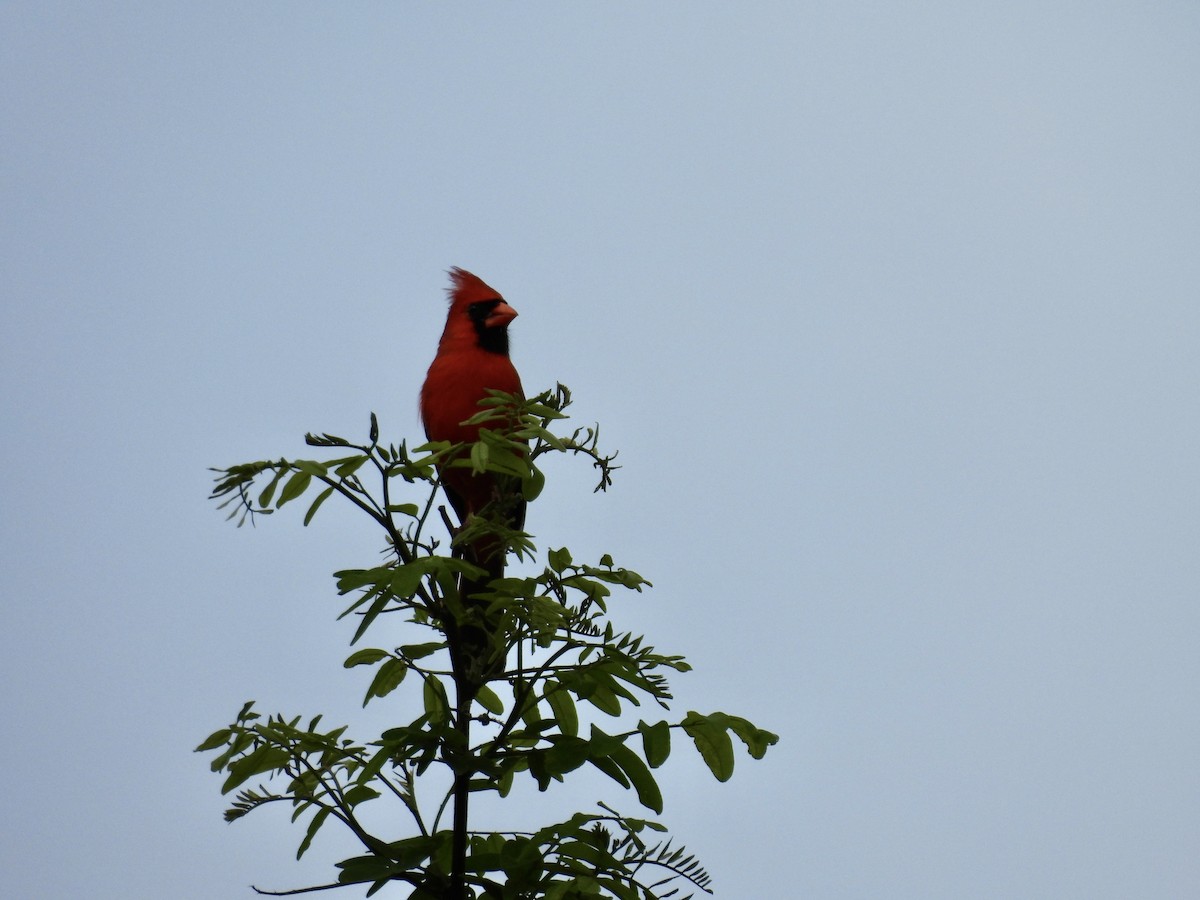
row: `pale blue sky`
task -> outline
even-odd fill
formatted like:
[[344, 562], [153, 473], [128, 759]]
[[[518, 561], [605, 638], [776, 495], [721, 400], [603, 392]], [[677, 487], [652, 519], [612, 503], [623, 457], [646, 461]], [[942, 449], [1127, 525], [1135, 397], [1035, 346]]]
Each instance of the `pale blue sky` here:
[[[544, 543], [615, 556], [657, 585], [614, 615], [698, 669], [674, 681], [679, 708], [737, 712], [783, 736], [773, 752], [718, 786], [682, 744], [661, 774], [668, 826], [709, 867], [719, 898], [1189, 898], [1200, 896], [1200, 414], [1200, 8], [1191, 3], [98, 4], [9, 2], [0, 7], [0, 256], [5, 495], [0, 566], [6, 837], [0, 844], [0, 895], [17, 898], [249, 897], [248, 883], [279, 889], [323, 880], [350, 845], [331, 839], [294, 864], [299, 831], [268, 811], [227, 827], [217, 779], [190, 749], [244, 702], [378, 728], [392, 720], [388, 706], [358, 711], [364, 674], [340, 669], [348, 638], [329, 572], [375, 560], [376, 538], [332, 505], [305, 531], [295, 514], [237, 531], [206, 501], [210, 466], [301, 452], [306, 429], [361, 434], [373, 409], [392, 438], [419, 435], [415, 397], [441, 328], [446, 267], [465, 266], [504, 292], [518, 310], [513, 355], [529, 389], [570, 384], [582, 425], [597, 419], [624, 465], [610, 494], [592, 497], [586, 467], [560, 464], [528, 524]], [[512, 816], [538, 822], [602, 798], [635, 812], [636, 800], [599, 781], [524, 799]]]

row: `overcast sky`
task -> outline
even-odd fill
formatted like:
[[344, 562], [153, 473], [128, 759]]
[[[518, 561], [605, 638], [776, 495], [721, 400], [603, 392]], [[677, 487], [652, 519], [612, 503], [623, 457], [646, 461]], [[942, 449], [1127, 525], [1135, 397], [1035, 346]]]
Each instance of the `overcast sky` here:
[[[378, 560], [376, 535], [330, 503], [307, 530], [298, 508], [238, 531], [207, 500], [211, 466], [304, 453], [305, 430], [363, 436], [372, 410], [390, 439], [419, 436], [415, 397], [444, 322], [445, 269], [457, 264], [485, 278], [517, 307], [512, 354], [530, 392], [564, 381], [624, 465], [611, 492], [594, 496], [583, 463], [557, 462], [528, 522], [542, 546], [569, 545], [581, 559], [609, 552], [657, 586], [612, 608], [615, 620], [697, 667], [673, 681], [678, 709], [739, 713], [782, 736], [763, 762], [739, 755], [733, 781], [717, 785], [682, 741], [662, 771], [666, 824], [711, 870], [718, 898], [1193, 898], [1200, 895], [1200, 353], [1200, 7], [1191, 2], [827, 3], [8, 3], [0, 5], [0, 362], [4, 410], [0, 660], [5, 837], [0, 843], [0, 895], [16, 898], [233, 898], [324, 881], [354, 845], [332, 836], [294, 863], [300, 831], [275, 809], [226, 826], [218, 779], [191, 749], [253, 697], [261, 707], [377, 729], [411, 719], [411, 693], [359, 710], [368, 672], [341, 669], [350, 635], [329, 573]], [[522, 798], [493, 821], [547, 822], [602, 799], [637, 815], [636, 798], [602, 779]]]

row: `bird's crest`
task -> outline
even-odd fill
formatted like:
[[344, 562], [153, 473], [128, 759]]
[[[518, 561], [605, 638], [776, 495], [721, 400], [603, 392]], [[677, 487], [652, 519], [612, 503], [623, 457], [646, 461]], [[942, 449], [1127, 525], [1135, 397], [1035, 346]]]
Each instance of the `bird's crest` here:
[[452, 284], [447, 290], [451, 306], [467, 305], [477, 302], [502, 299], [501, 294], [472, 273], [458, 267], [452, 267], [449, 271]]

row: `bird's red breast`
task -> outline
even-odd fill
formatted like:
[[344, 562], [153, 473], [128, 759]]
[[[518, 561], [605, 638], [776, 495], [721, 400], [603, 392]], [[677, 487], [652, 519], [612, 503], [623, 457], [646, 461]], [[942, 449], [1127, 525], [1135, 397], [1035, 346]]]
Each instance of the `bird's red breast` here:
[[[470, 272], [452, 267], [449, 309], [445, 327], [420, 395], [420, 412], [428, 439], [458, 443], [478, 440], [479, 425], [463, 426], [463, 422], [479, 412], [479, 401], [485, 398], [489, 389], [522, 394], [521, 380], [508, 355], [508, 324], [518, 315], [498, 292]], [[442, 481], [460, 519], [479, 510], [494, 497], [493, 479], [470, 475], [465, 469], [445, 469]]]

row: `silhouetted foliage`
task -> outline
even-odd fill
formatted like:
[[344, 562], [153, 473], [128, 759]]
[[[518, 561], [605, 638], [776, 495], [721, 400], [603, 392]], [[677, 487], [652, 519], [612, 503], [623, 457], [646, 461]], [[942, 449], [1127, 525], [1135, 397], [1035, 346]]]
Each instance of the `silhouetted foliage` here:
[[[664, 825], [624, 815], [605, 805], [531, 832], [484, 832], [469, 829], [468, 795], [491, 791], [505, 798], [519, 777], [530, 777], [541, 790], [588, 765], [635, 793], [643, 807], [660, 814], [664, 803], [653, 771], [668, 759], [674, 733], [689, 737], [716, 778], [728, 780], [734, 769], [733, 735], [758, 759], [778, 738], [735, 715], [688, 713], [679, 721], [651, 717], [624, 724], [626, 715], [646, 701], [666, 711], [671, 699], [666, 674], [690, 670], [682, 657], [659, 652], [641, 637], [617, 629], [607, 616], [616, 591], [641, 591], [651, 583], [605, 556], [593, 563], [576, 561], [566, 548], [547, 550], [540, 573], [495, 579], [485, 595], [461, 597], [460, 585], [484, 574], [453, 549], [486, 533], [500, 538], [514, 555], [536, 566], [539, 557], [530, 535], [504, 526], [500, 516], [479, 515], [460, 526], [439, 511], [453, 538], [448, 548], [437, 525], [438, 463], [507, 475], [532, 503], [546, 482], [537, 462], [547, 452], [584, 456], [598, 471], [597, 491], [610, 486], [615, 458], [600, 452], [596, 427], [558, 434], [571, 394], [562, 385], [527, 401], [497, 393], [482, 404], [480, 440], [471, 446], [382, 444], [373, 413], [366, 444], [327, 434], [306, 436], [307, 444], [328, 451], [332, 458], [262, 461], [219, 469], [213, 494], [240, 526], [317, 490], [303, 519], [307, 525], [328, 498], [337, 495], [374, 520], [383, 531], [387, 552], [382, 564], [336, 572], [338, 593], [349, 598], [342, 615], [358, 618], [352, 645], [371, 634], [381, 646], [355, 649], [343, 665], [373, 669], [363, 703], [385, 699], [408, 678], [421, 679], [423, 704], [371, 740], [356, 740], [342, 727], [324, 729], [321, 716], [262, 715], [248, 701], [231, 724], [214, 732], [196, 749], [216, 754], [211, 768], [226, 775], [221, 792], [235, 794], [225, 818], [231, 822], [260, 807], [283, 802], [305, 826], [296, 856], [303, 856], [321, 827], [336, 822], [361, 842], [362, 854], [338, 862], [336, 882], [263, 894], [291, 894], [363, 884], [368, 897], [392, 881], [410, 884], [413, 900], [613, 897], [628, 900], [676, 897], [689, 886], [711, 893], [708, 875], [692, 856], [666, 839]], [[447, 664], [467, 632], [486, 635], [480, 664], [467, 673]], [[417, 783], [434, 767], [450, 771], [453, 785], [429, 808], [418, 802]], [[364, 804], [394, 804], [397, 834], [374, 834], [359, 818]], [[611, 729], [580, 725], [580, 703], [615, 720]], [[395, 635], [411, 635], [411, 642], [395, 645]]]

